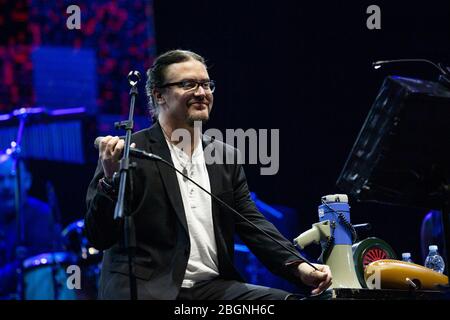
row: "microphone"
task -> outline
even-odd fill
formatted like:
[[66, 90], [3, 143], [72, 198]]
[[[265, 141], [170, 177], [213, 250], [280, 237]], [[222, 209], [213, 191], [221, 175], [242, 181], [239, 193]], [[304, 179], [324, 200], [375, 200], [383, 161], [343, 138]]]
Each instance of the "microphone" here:
[[374, 69], [378, 69], [382, 66], [386, 64], [394, 63], [411, 62], [416, 62], [427, 63], [432, 65], [437, 69], [439, 70], [440, 74], [439, 79], [439, 83], [440, 83], [448, 88], [450, 88], [449, 70], [448, 68], [444, 68], [440, 63], [437, 64], [429, 60], [425, 59], [393, 59], [395, 60], [391, 60], [377, 61], [373, 62], [372, 65]]
[[137, 83], [141, 80], [141, 76], [139, 71], [130, 71], [127, 77], [127, 79], [129, 83], [132, 87], [136, 86]]
[[432, 65], [439, 70], [441, 74], [446, 75], [447, 73], [441, 66], [429, 60], [425, 59], [393, 59], [395, 60], [391, 60], [377, 61], [372, 63], [372, 65], [375, 69], [379, 69], [382, 65], [391, 63], [410, 62], [422, 62], [427, 63]]
[[[157, 160], [162, 160], [162, 158], [154, 154], [146, 152], [146, 151], [139, 149], [130, 147], [129, 152], [130, 150], [130, 155], [136, 158], [144, 159]], [[99, 149], [99, 147], [101, 140], [105, 137], [100, 136], [96, 138], [94, 142], [94, 147], [97, 149]]]

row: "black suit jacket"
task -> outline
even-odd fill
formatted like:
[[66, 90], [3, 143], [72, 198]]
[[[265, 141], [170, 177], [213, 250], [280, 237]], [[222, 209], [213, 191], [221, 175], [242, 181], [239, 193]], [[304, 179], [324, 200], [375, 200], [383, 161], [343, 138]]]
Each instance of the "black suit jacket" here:
[[[135, 220], [137, 242], [135, 275], [138, 280], [138, 299], [176, 299], [182, 282], [190, 253], [190, 243], [187, 224], [183, 204], [175, 171], [161, 162], [134, 159], [137, 163], [137, 168], [133, 175], [132, 194], [128, 207], [131, 211]], [[127, 256], [122, 246], [123, 228], [121, 224], [113, 219], [115, 203], [113, 199], [98, 189], [98, 181], [104, 175], [100, 161], [89, 187], [87, 195], [87, 212], [85, 218], [86, 231], [89, 240], [97, 249], [104, 250], [99, 292], [99, 299], [129, 299], [129, 290]], [[269, 270], [292, 281], [298, 281], [286, 264], [290, 262], [299, 261], [297, 257], [277, 244], [229, 210], [212, 199], [212, 212], [218, 257], [220, 278], [243, 280], [233, 265], [234, 253], [234, 234], [237, 233], [241, 239]], [[257, 209], [251, 198], [242, 166], [235, 164], [206, 164], [210, 180], [211, 192], [282, 243], [296, 250]], [[133, 134], [131, 140], [136, 143], [136, 147], [160, 156], [172, 163], [170, 152], [158, 122], [151, 127]], [[226, 157], [237, 159], [237, 150], [219, 141], [203, 136], [203, 148], [213, 148], [225, 162]]]

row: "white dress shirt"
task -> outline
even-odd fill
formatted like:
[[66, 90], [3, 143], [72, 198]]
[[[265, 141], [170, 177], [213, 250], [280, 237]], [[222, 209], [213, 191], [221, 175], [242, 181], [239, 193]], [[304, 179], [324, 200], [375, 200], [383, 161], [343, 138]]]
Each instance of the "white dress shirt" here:
[[[218, 276], [219, 273], [218, 268], [217, 249], [213, 225], [211, 199], [209, 195], [178, 173], [176, 173], [180, 189], [187, 222], [190, 240], [190, 254], [182, 287], [192, 287], [197, 281], [209, 280]], [[166, 138], [171, 154], [172, 160], [176, 168], [189, 176], [193, 180], [210, 192], [210, 183], [203, 152], [201, 141], [197, 144], [191, 158], [180, 148], [170, 143]]]

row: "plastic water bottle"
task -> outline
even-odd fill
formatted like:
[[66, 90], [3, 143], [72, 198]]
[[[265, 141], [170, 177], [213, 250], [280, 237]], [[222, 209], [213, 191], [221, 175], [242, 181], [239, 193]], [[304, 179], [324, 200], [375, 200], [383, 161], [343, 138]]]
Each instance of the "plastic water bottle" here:
[[402, 254], [402, 261], [406, 262], [413, 263], [412, 259], [411, 258], [411, 253], [407, 252], [403, 253]]
[[443, 273], [445, 266], [444, 260], [443, 259], [439, 254], [437, 250], [438, 250], [438, 246], [436, 245], [430, 245], [429, 248], [429, 253], [425, 261], [425, 267], [429, 268], [437, 272], [442, 273]]

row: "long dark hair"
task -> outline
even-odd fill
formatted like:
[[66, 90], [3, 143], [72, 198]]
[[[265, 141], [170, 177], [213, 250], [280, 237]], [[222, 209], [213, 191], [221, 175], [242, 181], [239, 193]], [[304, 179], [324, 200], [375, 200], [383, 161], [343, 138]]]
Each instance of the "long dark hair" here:
[[158, 119], [159, 111], [159, 105], [155, 101], [153, 95], [153, 90], [163, 85], [165, 81], [165, 71], [169, 65], [176, 63], [184, 62], [193, 59], [198, 61], [202, 63], [206, 66], [205, 59], [201, 56], [191, 51], [178, 49], [168, 51], [158, 56], [155, 60], [152, 66], [146, 72], [147, 76], [146, 87], [146, 94], [148, 98], [148, 102], [150, 114], [154, 122]]

